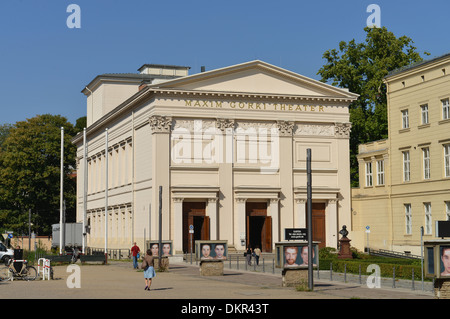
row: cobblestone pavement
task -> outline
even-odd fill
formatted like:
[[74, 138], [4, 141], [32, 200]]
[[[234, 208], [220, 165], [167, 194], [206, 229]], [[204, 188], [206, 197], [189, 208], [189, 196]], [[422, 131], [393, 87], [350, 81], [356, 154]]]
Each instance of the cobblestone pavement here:
[[67, 266], [54, 266], [54, 280], [47, 281], [39, 280], [28, 282], [17, 280], [10, 282], [0, 282], [0, 297], [15, 299], [256, 299], [260, 300], [283, 299], [407, 299], [434, 299], [434, 294], [430, 291], [414, 290], [402, 288], [369, 288], [365, 285], [361, 285], [350, 282], [346, 283], [327, 280], [325, 276], [314, 280], [314, 291], [298, 291], [294, 288], [281, 286], [282, 276], [277, 273], [268, 273], [254, 272], [244, 269], [236, 270], [224, 268], [224, 276], [211, 277], [201, 276], [197, 265], [183, 262], [171, 264], [168, 272], [158, 273], [152, 284], [151, 292], [144, 291], [144, 283], [143, 272], [134, 270], [129, 262], [122, 262], [110, 261], [108, 265], [80, 265], [81, 288], [68, 288], [67, 281], [75, 273], [67, 272]]

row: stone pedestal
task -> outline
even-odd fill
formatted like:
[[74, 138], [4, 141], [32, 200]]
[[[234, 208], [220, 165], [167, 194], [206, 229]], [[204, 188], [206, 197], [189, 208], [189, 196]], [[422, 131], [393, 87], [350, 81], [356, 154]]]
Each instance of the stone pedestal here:
[[223, 276], [224, 264], [222, 260], [202, 260], [200, 263], [200, 275], [203, 276]]
[[343, 259], [352, 259], [352, 253], [350, 249], [350, 242], [351, 240], [345, 237], [339, 240], [340, 244], [340, 250], [338, 254], [338, 258]]
[[434, 284], [434, 288], [435, 298], [438, 299], [450, 299], [450, 278], [448, 279], [436, 278]]
[[295, 287], [300, 285], [304, 285], [306, 289], [308, 286], [308, 268], [301, 267], [303, 268], [284, 268], [282, 271], [282, 286], [285, 287]]

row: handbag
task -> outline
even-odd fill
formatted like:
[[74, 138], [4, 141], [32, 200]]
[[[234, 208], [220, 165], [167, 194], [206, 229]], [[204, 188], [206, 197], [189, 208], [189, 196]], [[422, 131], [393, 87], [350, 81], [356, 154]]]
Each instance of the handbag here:
[[141, 265], [141, 267], [142, 269], [147, 270], [148, 266], [149, 267], [145, 258], [144, 259]]
[[140, 257], [140, 253], [139, 253], [136, 255], [137, 259], [141, 258]]

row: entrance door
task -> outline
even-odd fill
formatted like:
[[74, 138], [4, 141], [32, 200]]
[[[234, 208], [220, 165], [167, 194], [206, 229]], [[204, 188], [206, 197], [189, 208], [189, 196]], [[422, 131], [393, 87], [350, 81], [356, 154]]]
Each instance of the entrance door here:
[[[325, 247], [326, 245], [325, 221], [325, 203], [312, 203], [312, 221], [313, 241], [317, 241], [321, 243], [318, 244], [319, 249]], [[308, 214], [306, 217], [306, 221], [308, 224]]]
[[[192, 248], [193, 254], [195, 251], [195, 240], [209, 240], [209, 217], [205, 215], [206, 209], [206, 202], [183, 202], [183, 251], [186, 253], [190, 253]], [[190, 224], [194, 226], [194, 232], [192, 235], [189, 231]]]
[[270, 216], [267, 216], [267, 202], [246, 202], [246, 243], [247, 247], [251, 246], [254, 250], [257, 246], [264, 252], [272, 252], [272, 221]]

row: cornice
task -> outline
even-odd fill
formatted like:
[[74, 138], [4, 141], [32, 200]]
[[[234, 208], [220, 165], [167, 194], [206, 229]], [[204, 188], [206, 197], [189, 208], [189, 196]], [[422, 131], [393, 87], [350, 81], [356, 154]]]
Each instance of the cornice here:
[[331, 102], [350, 103], [357, 99], [355, 98], [347, 97], [325, 96], [290, 95], [284, 94], [270, 94], [247, 92], [235, 92], [213, 91], [192, 90], [188, 90], [153, 88], [148, 88], [156, 94], [171, 96], [186, 96], [210, 98], [235, 98], [237, 97], [247, 99], [285, 100], [302, 101], [312, 101]]
[[[225, 92], [193, 90], [182, 90], [170, 88], [165, 89], [159, 88], [154, 88], [148, 85], [108, 113], [92, 124], [86, 129], [86, 135], [89, 136], [100, 129], [105, 127], [111, 121], [126, 112], [135, 105], [151, 98], [164, 97], [176, 97], [213, 98], [223, 99], [232, 98], [237, 98], [259, 100], [277, 100], [290, 101], [315, 102], [336, 103], [340, 103], [344, 104], [353, 102], [356, 98], [350, 97], [320, 96], [290, 95], [253, 93], [245, 92]], [[77, 144], [83, 139], [82, 132], [72, 139], [72, 143]]]

